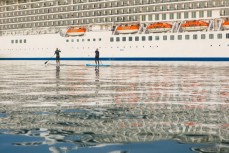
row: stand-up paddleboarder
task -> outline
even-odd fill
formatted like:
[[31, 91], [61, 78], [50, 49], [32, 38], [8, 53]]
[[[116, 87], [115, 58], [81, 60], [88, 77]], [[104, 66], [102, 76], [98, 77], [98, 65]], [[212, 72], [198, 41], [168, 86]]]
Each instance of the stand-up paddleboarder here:
[[99, 65], [99, 52], [98, 47], [95, 52], [95, 64], [98, 65]]
[[56, 50], [54, 54], [55, 56], [56, 54], [56, 62], [57, 66], [60, 66], [60, 52], [61, 52], [57, 47]]

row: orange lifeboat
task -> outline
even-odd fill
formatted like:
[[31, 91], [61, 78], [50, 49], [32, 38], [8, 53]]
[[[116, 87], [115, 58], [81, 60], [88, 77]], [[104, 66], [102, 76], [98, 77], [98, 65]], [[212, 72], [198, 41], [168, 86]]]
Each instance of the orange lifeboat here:
[[172, 26], [171, 24], [167, 23], [159, 22], [155, 22], [157, 23], [153, 23], [147, 26], [147, 30], [150, 32], [154, 33], [159, 32], [165, 32], [171, 30]]
[[209, 25], [210, 24], [204, 21], [195, 20], [193, 21], [187, 21], [181, 25], [181, 28], [185, 31], [197, 31], [206, 30], [208, 27]]
[[116, 30], [119, 34], [130, 34], [137, 33], [139, 30], [139, 25], [120, 25], [122, 26], [118, 26]]
[[86, 30], [86, 28], [82, 27], [72, 27], [68, 29], [66, 33], [67, 35], [72, 36], [81, 36], [85, 34]]
[[229, 29], [229, 20], [225, 20], [222, 26], [223, 26], [224, 29], [227, 30]]

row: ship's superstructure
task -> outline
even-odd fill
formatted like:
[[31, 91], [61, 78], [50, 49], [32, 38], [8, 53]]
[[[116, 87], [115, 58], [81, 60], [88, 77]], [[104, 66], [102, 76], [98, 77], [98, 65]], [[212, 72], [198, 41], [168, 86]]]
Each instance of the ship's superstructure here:
[[103, 59], [118, 60], [169, 60], [173, 59], [177, 60], [198, 60], [198, 58], [202, 60], [229, 60], [229, 1], [227, 0], [129, 0], [33, 0], [2, 0], [0, 3], [0, 40], [1, 44], [0, 51], [0, 59], [35, 59], [48, 58], [56, 47], [60, 47], [63, 50], [62, 55], [62, 59], [91, 59], [94, 55], [94, 50], [99, 47]]

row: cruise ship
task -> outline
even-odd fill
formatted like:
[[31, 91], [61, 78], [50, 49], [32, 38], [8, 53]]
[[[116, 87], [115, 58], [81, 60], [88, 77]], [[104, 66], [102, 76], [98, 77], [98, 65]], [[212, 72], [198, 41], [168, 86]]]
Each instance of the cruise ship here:
[[118, 61], [229, 61], [229, 0], [0, 0], [0, 60], [40, 60], [55, 59], [53, 55], [56, 48], [61, 49], [61, 60], [94, 60], [95, 50], [99, 48], [101, 60]]

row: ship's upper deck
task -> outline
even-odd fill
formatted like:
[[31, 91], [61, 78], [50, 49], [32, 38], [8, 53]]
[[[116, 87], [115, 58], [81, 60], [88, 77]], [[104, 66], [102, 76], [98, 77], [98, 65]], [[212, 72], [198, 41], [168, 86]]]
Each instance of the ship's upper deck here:
[[137, 22], [146, 23], [158, 21], [173, 21], [202, 19], [225, 18], [229, 17], [229, 0], [55, 0], [2, 0], [0, 3], [0, 34], [7, 32], [26, 30], [39, 29], [54, 29], [62, 27], [67, 27], [75, 25], [102, 24], [122, 23], [131, 22]]

